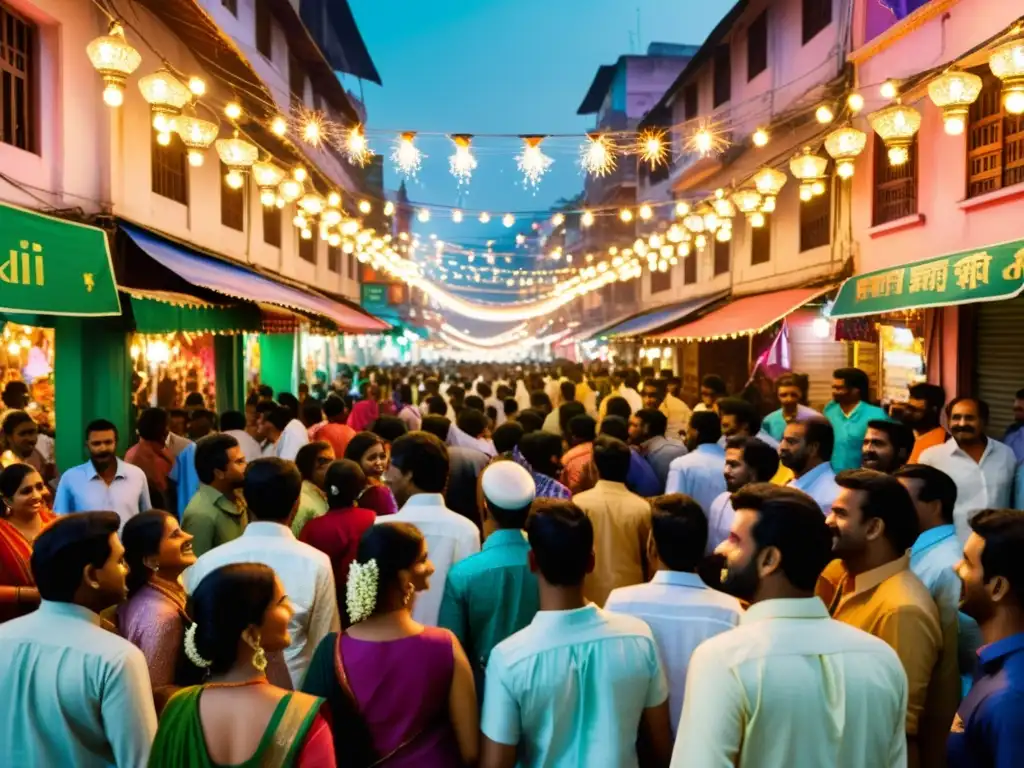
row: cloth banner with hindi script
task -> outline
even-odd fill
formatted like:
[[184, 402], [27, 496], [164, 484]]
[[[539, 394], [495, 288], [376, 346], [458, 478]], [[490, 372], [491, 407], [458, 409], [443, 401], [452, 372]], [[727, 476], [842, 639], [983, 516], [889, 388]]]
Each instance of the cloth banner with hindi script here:
[[931, 308], [977, 302], [1011, 299], [1024, 291], [1024, 240], [1022, 240], [940, 257], [854, 276], [844, 282], [831, 309], [830, 317], [841, 318], [905, 310]]
[[56, 218], [13, 206], [0, 204], [0, 312], [72, 316], [116, 316], [122, 313], [105, 232], [99, 228]]

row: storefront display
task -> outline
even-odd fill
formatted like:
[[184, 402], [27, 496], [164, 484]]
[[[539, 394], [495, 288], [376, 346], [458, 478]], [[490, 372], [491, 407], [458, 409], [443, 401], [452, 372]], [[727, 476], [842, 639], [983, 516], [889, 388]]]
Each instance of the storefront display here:
[[158, 407], [166, 409], [183, 407], [188, 396], [194, 393], [201, 395], [207, 408], [216, 403], [216, 382], [214, 338], [213, 334], [196, 334], [181, 332], [164, 334], [134, 334], [129, 352], [133, 362], [133, 398], [137, 408]]

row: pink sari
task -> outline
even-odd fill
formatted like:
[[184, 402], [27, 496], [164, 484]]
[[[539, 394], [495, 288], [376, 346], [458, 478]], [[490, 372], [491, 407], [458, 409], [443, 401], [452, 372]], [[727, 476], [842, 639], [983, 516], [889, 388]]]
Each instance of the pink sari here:
[[354, 405], [347, 421], [348, 425], [357, 432], [368, 430], [373, 423], [379, 416], [379, 407], [377, 402], [372, 400], [363, 400], [358, 402]]

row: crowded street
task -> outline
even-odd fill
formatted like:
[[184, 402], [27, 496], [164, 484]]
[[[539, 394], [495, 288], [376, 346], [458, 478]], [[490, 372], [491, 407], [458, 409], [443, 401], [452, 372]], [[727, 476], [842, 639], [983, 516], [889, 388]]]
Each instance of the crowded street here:
[[0, 0], [0, 768], [1024, 768], [1024, 130], [1024, 4], [1004, 0], [623, 0], [375, 2], [371, 0]]

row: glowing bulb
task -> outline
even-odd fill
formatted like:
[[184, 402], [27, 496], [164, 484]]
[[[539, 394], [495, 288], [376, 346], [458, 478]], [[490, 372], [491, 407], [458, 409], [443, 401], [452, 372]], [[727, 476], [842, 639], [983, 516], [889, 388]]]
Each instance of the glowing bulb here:
[[279, 137], [283, 136], [287, 133], [288, 125], [287, 120], [281, 116], [276, 116], [272, 120], [270, 128], [272, 132]]
[[236, 190], [241, 189], [244, 183], [244, 178], [241, 172], [236, 169], [231, 169], [225, 176], [225, 181], [230, 188]]
[[328, 194], [327, 201], [328, 206], [332, 208], [336, 208], [340, 206], [342, 199], [340, 193], [333, 191]]
[[406, 132], [401, 134], [398, 141], [393, 150], [391, 157], [400, 172], [408, 178], [414, 178], [420, 169], [423, 157], [422, 153], [415, 145], [414, 141], [416, 133], [412, 132]]
[[680, 257], [686, 257], [690, 254], [691, 248], [690, 244], [687, 242], [683, 242], [678, 244], [676, 248], [676, 254]]
[[305, 181], [308, 177], [308, 172], [301, 166], [297, 166], [293, 171], [293, 178], [300, 183]]
[[512, 214], [508, 213], [502, 217], [502, 223], [507, 229], [513, 226], [515, 222], [515, 218]]
[[187, 154], [189, 164], [193, 167], [199, 167], [203, 165], [204, 161], [204, 156], [203, 152], [197, 149], [190, 149]]
[[158, 131], [156, 138], [158, 144], [165, 147], [169, 145], [171, 140], [171, 134], [166, 131]]
[[642, 161], [648, 163], [652, 169], [665, 161], [667, 154], [666, 144], [664, 140], [665, 132], [656, 132], [648, 130], [643, 133], [638, 139], [638, 150]]
[[232, 120], [238, 120], [242, 114], [242, 109], [240, 105], [235, 102], [229, 102], [225, 107], [224, 112], [227, 117]]
[[153, 115], [152, 125], [154, 129], [161, 133], [165, 133], [173, 131], [175, 128], [174, 118], [162, 112], [158, 112]]
[[206, 92], [206, 85], [204, 80], [196, 76], [189, 78], [188, 87], [192, 94], [198, 97], [203, 96]]
[[309, 117], [303, 126], [301, 135], [304, 141], [314, 147], [318, 147], [322, 144], [324, 131], [323, 121], [319, 114], [313, 113]]
[[417, 218], [422, 223], [427, 223], [430, 219], [430, 211], [427, 209], [421, 209], [418, 213]]
[[758, 128], [752, 136], [752, 142], [757, 147], [765, 147], [769, 142], [770, 138], [768, 132], [762, 128]]
[[393, 202], [389, 201], [385, 203], [384, 210], [384, 215], [389, 217], [393, 215], [395, 211], [395, 207]]
[[769, 195], [764, 198], [761, 209], [765, 213], [771, 213], [775, 211], [776, 207], [776, 198]]
[[581, 217], [581, 225], [584, 227], [589, 227], [593, 225], [595, 220], [594, 215], [591, 211], [584, 211]]
[[657, 249], [663, 246], [663, 241], [661, 236], [655, 233], [649, 237], [648, 245], [652, 248]]
[[110, 107], [119, 107], [123, 105], [124, 97], [123, 88], [116, 84], [111, 83], [106, 86], [103, 92], [103, 100], [106, 105]]
[[585, 172], [594, 176], [603, 176], [611, 172], [614, 168], [616, 163], [613, 150], [608, 138], [600, 133], [588, 134], [588, 139], [581, 148], [580, 155], [580, 163]]
[[838, 176], [843, 179], [848, 179], [853, 177], [855, 169], [853, 162], [849, 159], [837, 161], [836, 171]]
[[831, 326], [827, 319], [819, 316], [812, 323], [812, 331], [815, 337], [822, 339], [827, 339], [832, 335]]
[[483, 224], [489, 223], [491, 219], [490, 215], [486, 212], [482, 212], [478, 217], [478, 221]]
[[647, 204], [645, 204], [640, 207], [639, 211], [639, 215], [642, 220], [647, 221], [651, 219], [653, 215], [653, 212], [651, 206]]
[[273, 190], [271, 189], [263, 189], [260, 194], [260, 201], [263, 206], [269, 208], [275, 205], [277, 198]]
[[349, 162], [355, 165], [364, 166], [367, 164], [374, 153], [369, 146], [361, 125], [355, 125], [348, 132], [346, 136], [345, 147], [345, 152]]
[[329, 234], [327, 239], [330, 247], [337, 248], [341, 243], [341, 237], [337, 232], [333, 232]]
[[766, 220], [765, 215], [759, 211], [755, 211], [750, 217], [750, 223], [752, 227], [757, 228], [761, 228], [765, 226]]
[[897, 146], [888, 149], [888, 159], [891, 166], [900, 166], [906, 164], [909, 159], [909, 150], [907, 147]]
[[360, 212], [365, 215], [370, 213], [372, 209], [372, 205], [368, 201], [364, 200], [359, 202], [358, 207]]
[[812, 192], [813, 196], [820, 196], [824, 193], [826, 188], [824, 182], [821, 180], [816, 180], [811, 184]]
[[455, 223], [461, 223], [463, 220], [463, 214], [461, 210], [454, 210], [452, 213], [452, 221]]
[[297, 213], [293, 218], [292, 222], [295, 227], [299, 229], [305, 229], [307, 226], [307, 221], [305, 217], [301, 213]]
[[696, 236], [694, 240], [695, 245], [699, 249], [704, 249], [707, 245], [707, 237], [702, 233]]
[[700, 129], [693, 137], [693, 144], [697, 151], [702, 155], [706, 155], [710, 153], [714, 146], [714, 138], [710, 131], [706, 129]]
[[283, 197], [277, 196], [274, 202], [275, 207], [279, 209], [283, 209], [283, 208], [286, 203]]
[[864, 108], [865, 102], [864, 97], [858, 93], [851, 93], [847, 99], [847, 105], [850, 110], [855, 113], [859, 112]]
[[834, 118], [834, 113], [830, 106], [826, 105], [822, 105], [817, 108], [815, 115], [817, 121], [821, 124], [828, 124], [832, 122]]
[[303, 228], [300, 233], [302, 239], [308, 240], [312, 239], [312, 231], [308, 228]]
[[457, 180], [459, 185], [470, 183], [473, 171], [477, 168], [477, 162], [471, 151], [471, 137], [467, 135], [458, 135], [451, 137], [456, 149], [449, 159], [450, 172]]
[[1019, 115], [1024, 114], [1024, 91], [1019, 88], [1008, 90], [1004, 87], [1003, 105], [1008, 114]]
[[689, 214], [690, 210], [690, 206], [686, 201], [681, 201], [676, 203], [675, 208], [675, 215], [678, 217], [683, 217]]
[[619, 217], [622, 222], [627, 223], [631, 222], [633, 219], [633, 214], [631, 210], [627, 208], [620, 209]]
[[804, 183], [800, 185], [799, 192], [799, 197], [801, 201], [806, 202], [810, 201], [813, 197], [813, 190], [811, 184]]
[[897, 94], [897, 89], [896, 84], [892, 81], [886, 81], [881, 87], [880, 91], [883, 98], [892, 100]]
[[565, 220], [565, 216], [561, 213], [556, 213], [552, 219], [552, 224], [554, 227], [558, 227], [562, 225]]

